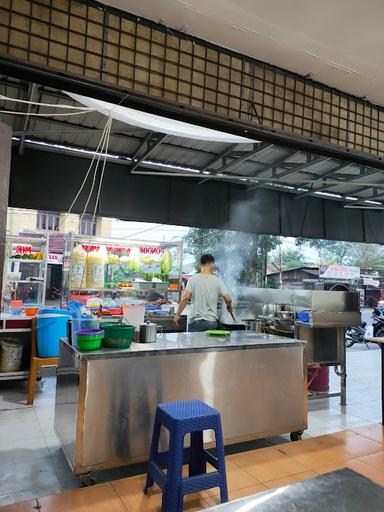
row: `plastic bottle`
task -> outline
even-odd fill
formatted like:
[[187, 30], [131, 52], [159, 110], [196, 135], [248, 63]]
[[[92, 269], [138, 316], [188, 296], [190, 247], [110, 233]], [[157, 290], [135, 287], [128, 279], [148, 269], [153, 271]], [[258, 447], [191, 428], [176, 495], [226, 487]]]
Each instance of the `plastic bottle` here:
[[69, 285], [71, 289], [77, 289], [86, 287], [86, 281], [85, 270], [86, 264], [87, 254], [80, 244], [73, 249], [70, 260], [70, 281]]
[[88, 289], [100, 289], [104, 288], [104, 277], [105, 279], [104, 267], [108, 259], [107, 249], [102, 245], [99, 250], [88, 253], [87, 257], [86, 272], [86, 283]]

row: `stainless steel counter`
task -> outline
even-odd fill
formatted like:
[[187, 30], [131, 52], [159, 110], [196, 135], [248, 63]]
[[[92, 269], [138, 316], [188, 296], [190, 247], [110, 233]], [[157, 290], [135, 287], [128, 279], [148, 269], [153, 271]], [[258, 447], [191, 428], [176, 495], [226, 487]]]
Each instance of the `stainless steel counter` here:
[[[200, 399], [221, 411], [225, 441], [231, 443], [242, 440], [305, 430], [307, 423], [306, 372], [306, 344], [302, 341], [238, 330], [226, 338], [209, 337], [204, 333], [178, 333], [162, 335], [155, 344], [132, 344], [130, 348], [123, 350], [103, 349], [93, 352], [81, 352], [61, 339], [58, 371], [55, 416], [55, 428], [68, 461], [75, 474], [124, 465], [147, 458], [156, 403], [188, 399]], [[212, 442], [211, 432], [205, 432], [205, 442]], [[161, 440], [165, 449], [167, 439]]]
[[247, 331], [233, 331], [230, 335], [225, 337], [217, 336], [210, 336], [204, 333], [171, 333], [160, 335], [155, 343], [132, 343], [130, 349], [114, 349], [102, 348], [96, 351], [84, 352], [80, 351], [76, 346], [71, 346], [66, 343], [66, 340], [62, 340], [76, 358], [89, 360], [119, 358], [129, 358], [139, 356], [150, 355], [185, 354], [197, 351], [237, 350], [241, 349], [274, 347], [275, 348], [293, 346], [303, 346], [303, 340], [288, 339], [279, 336]]

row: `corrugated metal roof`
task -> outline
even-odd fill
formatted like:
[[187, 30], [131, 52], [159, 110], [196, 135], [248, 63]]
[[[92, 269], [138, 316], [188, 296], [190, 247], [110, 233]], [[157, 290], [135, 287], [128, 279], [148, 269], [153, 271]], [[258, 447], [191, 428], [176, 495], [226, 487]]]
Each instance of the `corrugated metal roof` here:
[[[192, 170], [199, 171], [192, 174], [198, 179], [204, 180], [217, 179], [236, 182], [252, 188], [263, 187], [287, 190], [301, 197], [320, 194], [335, 200], [342, 201], [347, 205], [353, 205], [353, 201], [363, 204], [365, 199], [372, 199], [379, 204], [384, 200], [384, 171], [368, 168], [287, 148], [264, 143], [231, 144], [198, 140], [168, 135], [157, 145], [155, 133], [114, 120], [112, 128], [108, 152], [122, 157], [128, 170], [127, 159], [139, 159], [135, 173], [156, 172], [160, 175], [172, 173], [191, 175]], [[56, 116], [48, 118], [30, 116], [25, 124], [25, 116], [0, 114], [0, 120], [12, 126], [16, 145], [22, 142], [43, 149], [65, 151], [65, 147], [82, 149], [95, 150], [98, 145], [107, 117], [95, 111], [79, 115], [66, 117]], [[28, 100], [31, 89], [35, 92], [32, 100], [40, 103], [79, 105], [62, 91], [39, 85], [32, 88], [31, 84], [0, 75], [0, 94], [17, 99]], [[0, 100], [0, 110], [26, 111], [26, 104]], [[51, 112], [53, 107], [34, 106], [31, 111], [36, 113]], [[374, 207], [375, 203], [368, 202], [364, 205]], [[37, 146], [41, 141], [47, 145]], [[155, 141], [154, 147], [150, 144]]]

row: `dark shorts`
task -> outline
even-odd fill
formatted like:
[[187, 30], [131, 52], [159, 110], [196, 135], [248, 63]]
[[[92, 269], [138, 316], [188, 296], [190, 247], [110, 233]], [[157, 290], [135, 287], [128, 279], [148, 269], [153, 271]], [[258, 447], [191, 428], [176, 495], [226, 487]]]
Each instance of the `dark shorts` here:
[[202, 320], [196, 320], [192, 322], [188, 325], [188, 331], [191, 332], [202, 332], [213, 329], [217, 329], [218, 325], [218, 321], [211, 321], [200, 319]]

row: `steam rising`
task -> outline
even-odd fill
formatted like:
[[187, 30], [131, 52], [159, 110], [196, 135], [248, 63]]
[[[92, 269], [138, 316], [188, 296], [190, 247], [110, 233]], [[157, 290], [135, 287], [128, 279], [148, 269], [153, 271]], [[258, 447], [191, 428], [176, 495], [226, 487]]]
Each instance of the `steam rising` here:
[[[215, 257], [219, 273], [223, 279], [235, 305], [238, 303], [240, 292], [240, 282], [241, 274], [248, 256], [249, 256], [249, 246], [251, 242], [251, 237], [258, 233], [258, 228], [260, 216], [258, 214], [259, 205], [254, 196], [253, 198], [246, 200], [232, 203], [230, 210], [229, 221], [227, 225], [223, 227], [223, 239], [221, 245], [225, 247], [225, 250], [216, 252]], [[231, 323], [232, 319], [227, 312], [222, 316], [222, 320], [227, 323]], [[242, 318], [235, 318], [238, 320], [249, 317], [249, 313], [242, 311]], [[244, 232], [244, 226], [249, 226], [249, 233]]]

